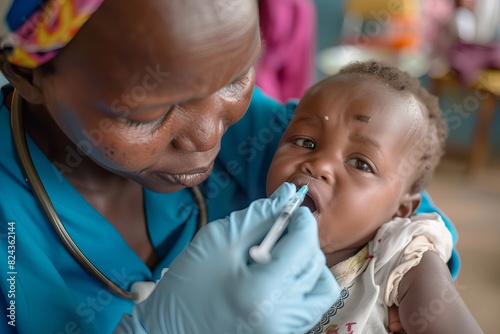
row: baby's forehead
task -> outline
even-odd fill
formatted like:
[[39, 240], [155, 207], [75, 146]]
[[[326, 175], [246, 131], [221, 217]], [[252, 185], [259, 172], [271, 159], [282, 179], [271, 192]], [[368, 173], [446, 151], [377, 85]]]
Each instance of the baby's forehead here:
[[399, 91], [397, 90], [382, 79], [374, 75], [354, 73], [342, 73], [327, 77], [316, 83], [311, 89], [306, 92], [306, 96], [309, 94], [314, 94], [319, 92], [328, 93], [334, 92], [341, 87], [349, 86], [355, 89], [350, 92], [354, 94], [357, 92], [366, 92], [371, 90], [370, 88], [379, 90], [377, 92], [388, 94], [397, 94], [401, 96], [406, 96], [410, 93], [406, 91]]
[[427, 126], [428, 110], [419, 98], [409, 91], [400, 91], [380, 80], [369, 75], [343, 74], [325, 79], [314, 86], [305, 94], [298, 107], [296, 113], [299, 116], [311, 117], [330, 122], [332, 124], [346, 120], [354, 120], [351, 124], [370, 123], [370, 127], [380, 129], [394, 133], [404, 132], [406, 136], [411, 134], [412, 140], [421, 137]]
[[389, 109], [393, 112], [397, 111], [403, 115], [412, 113], [427, 114], [427, 110], [425, 104], [411, 92], [407, 90], [399, 90], [393, 87], [382, 79], [371, 75], [352, 73], [344, 73], [333, 76], [324, 79], [313, 86], [307, 91], [301, 100], [299, 105], [314, 105], [313, 111], [323, 107], [333, 112], [338, 108], [342, 109], [350, 107], [370, 107], [374, 108], [379, 107]]

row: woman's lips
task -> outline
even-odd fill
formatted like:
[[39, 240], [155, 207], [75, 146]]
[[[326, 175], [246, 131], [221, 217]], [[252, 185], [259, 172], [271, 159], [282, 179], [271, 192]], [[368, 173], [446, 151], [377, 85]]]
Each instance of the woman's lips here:
[[170, 183], [180, 185], [187, 187], [192, 187], [197, 185], [206, 180], [212, 171], [213, 167], [213, 161], [208, 168], [198, 169], [191, 172], [180, 174], [172, 174], [164, 172], [159, 172], [155, 173], [162, 179]]

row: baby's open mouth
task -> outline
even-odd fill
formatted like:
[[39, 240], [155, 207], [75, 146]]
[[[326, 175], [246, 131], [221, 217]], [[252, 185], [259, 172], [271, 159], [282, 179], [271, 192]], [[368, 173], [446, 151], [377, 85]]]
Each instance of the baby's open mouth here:
[[310, 209], [316, 219], [318, 218], [319, 214], [316, 204], [314, 200], [311, 196], [307, 195], [306, 195], [303, 202], [301, 206], [304, 206]]

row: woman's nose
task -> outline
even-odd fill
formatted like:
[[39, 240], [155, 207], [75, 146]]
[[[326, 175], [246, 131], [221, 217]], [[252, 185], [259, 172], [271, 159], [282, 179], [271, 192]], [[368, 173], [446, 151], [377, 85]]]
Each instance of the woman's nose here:
[[301, 167], [304, 174], [311, 176], [316, 179], [321, 180], [330, 185], [333, 185], [334, 181], [334, 167], [332, 162], [326, 159], [318, 158], [314, 158], [316, 159], [311, 159], [304, 162]]
[[225, 131], [225, 125], [216, 106], [204, 104], [202, 105], [192, 103], [188, 105], [182, 106], [183, 112], [191, 113], [187, 119], [185, 125], [181, 131], [176, 135], [172, 141], [172, 145], [179, 150], [189, 152], [204, 152], [209, 151], [218, 146]]
[[224, 132], [224, 126], [221, 121], [215, 121], [208, 119], [198, 119], [194, 124], [190, 124], [184, 131], [172, 140], [172, 145], [179, 150], [189, 152], [204, 152], [209, 151], [217, 146], [218, 146]]

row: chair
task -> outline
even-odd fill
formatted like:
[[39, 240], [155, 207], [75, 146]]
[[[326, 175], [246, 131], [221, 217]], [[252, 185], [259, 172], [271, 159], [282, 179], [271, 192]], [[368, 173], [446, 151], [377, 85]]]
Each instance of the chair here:
[[[466, 166], [466, 175], [472, 177], [476, 175], [485, 164], [490, 153], [490, 148], [489, 141], [498, 100], [500, 97], [500, 69], [485, 69], [479, 73], [475, 82], [471, 84], [469, 88], [475, 90], [474, 98], [478, 100], [479, 106], [477, 109], [477, 120], [474, 131], [472, 143]], [[438, 96], [441, 92], [443, 85], [459, 85], [459, 78], [454, 72], [450, 72], [439, 78], [432, 79], [432, 93]]]
[[489, 141], [493, 123], [493, 120], [497, 105], [497, 100], [500, 96], [500, 70], [496, 69], [497, 70], [483, 70], [480, 74], [475, 84], [475, 88], [487, 93], [486, 97], [482, 102], [480, 106], [470, 157], [467, 166], [467, 173], [470, 175], [474, 175], [485, 163], [490, 152]]

